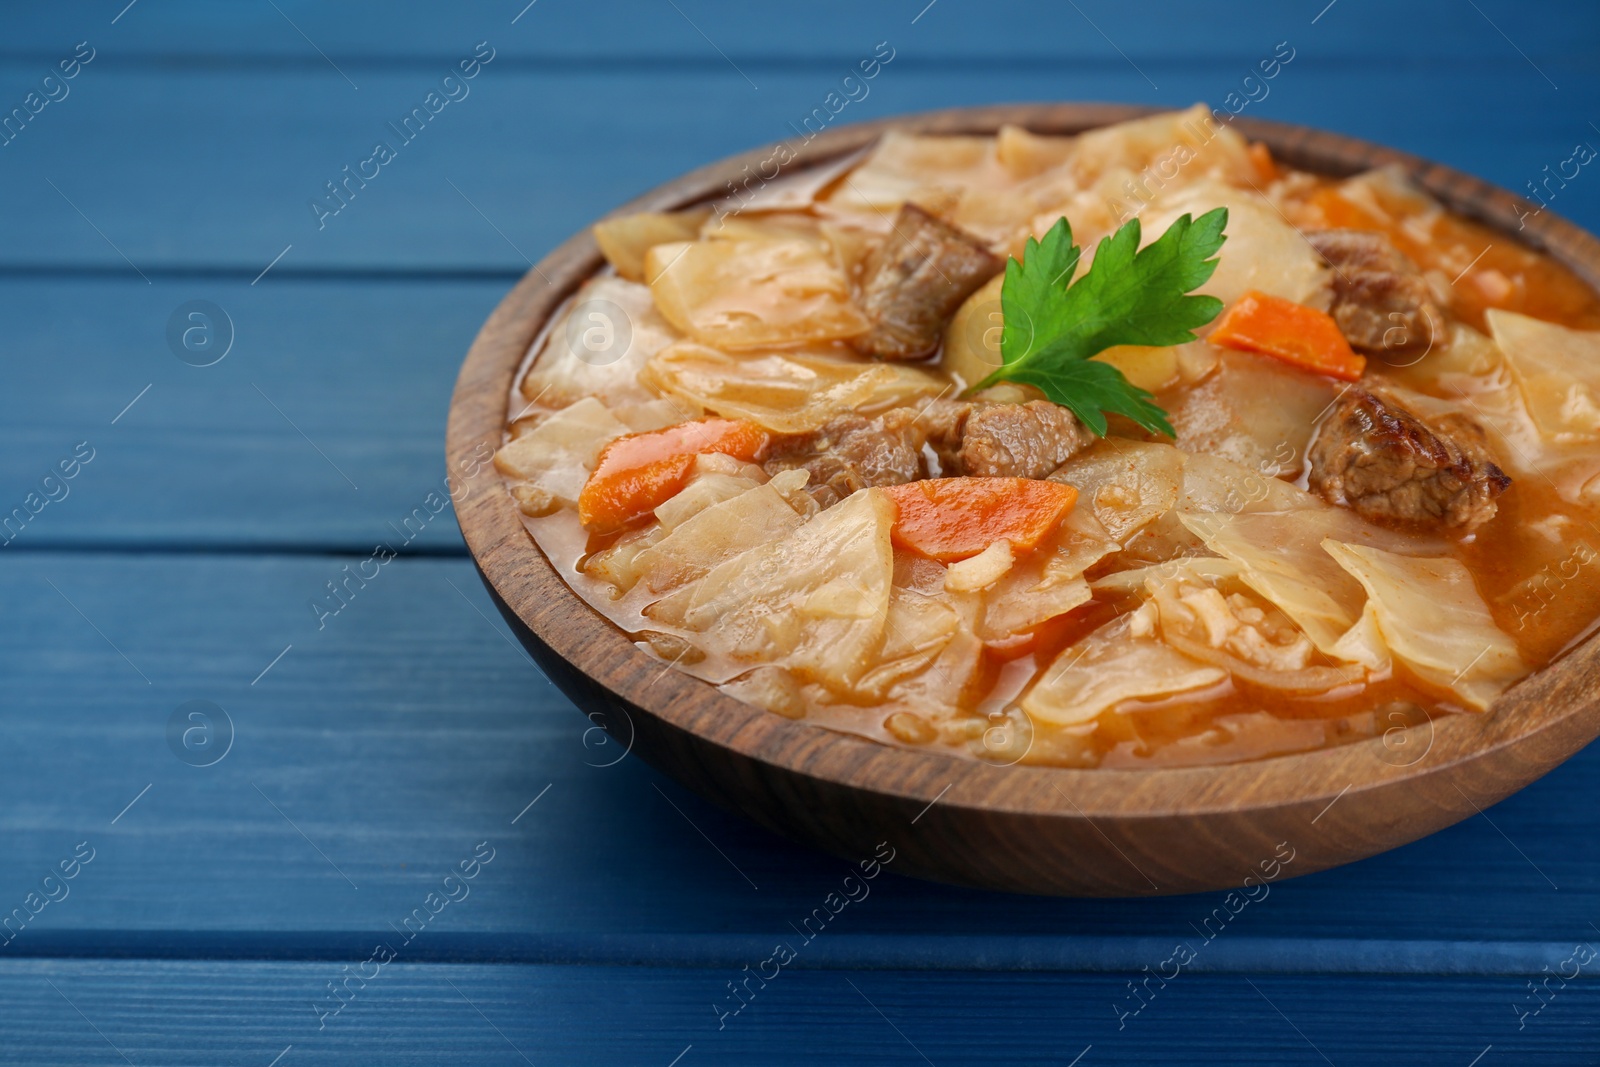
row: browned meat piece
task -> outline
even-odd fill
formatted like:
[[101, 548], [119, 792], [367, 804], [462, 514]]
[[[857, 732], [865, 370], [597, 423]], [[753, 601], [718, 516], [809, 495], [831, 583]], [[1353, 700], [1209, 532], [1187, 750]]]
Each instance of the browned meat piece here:
[[1348, 506], [1366, 520], [1393, 526], [1430, 526], [1467, 534], [1495, 516], [1498, 497], [1512, 482], [1493, 460], [1483, 428], [1459, 413], [1431, 417], [1425, 421], [1380, 387], [1371, 391], [1353, 386], [1343, 394], [1331, 415], [1325, 420], [1309, 450], [1311, 488], [1333, 503]]
[[1334, 269], [1334, 302], [1331, 314], [1353, 347], [1375, 355], [1426, 352], [1442, 329], [1444, 319], [1434, 302], [1431, 289], [1413, 263], [1383, 234], [1349, 229], [1332, 229], [1308, 232], [1307, 239]]
[[860, 352], [883, 360], [902, 361], [928, 357], [937, 349], [944, 324], [964, 300], [1003, 268], [1005, 261], [991, 253], [979, 239], [947, 223], [909, 201], [901, 206], [891, 232], [869, 258], [865, 266], [862, 305], [873, 326], [853, 343]]
[[902, 484], [928, 476], [921, 452], [927, 433], [916, 425], [916, 412], [909, 408], [897, 408], [873, 418], [852, 414], [839, 415], [813, 433], [789, 436], [775, 441], [764, 466], [770, 476], [789, 469], [804, 468], [811, 474], [807, 490], [824, 509], [861, 488]]
[[938, 402], [929, 406], [922, 421], [928, 427], [929, 441], [939, 456], [944, 474], [1042, 479], [1094, 439], [1068, 409], [1047, 401], [1031, 401], [1024, 404], [975, 402]]
[[897, 485], [923, 478], [960, 475], [1043, 478], [1093, 439], [1069, 411], [1045, 400], [1023, 404], [940, 400], [920, 407], [899, 407], [872, 418], [850, 413], [833, 419], [816, 432], [785, 437], [775, 441], [764, 466], [769, 475], [801, 467], [812, 475], [807, 491], [825, 508], [864, 487]]

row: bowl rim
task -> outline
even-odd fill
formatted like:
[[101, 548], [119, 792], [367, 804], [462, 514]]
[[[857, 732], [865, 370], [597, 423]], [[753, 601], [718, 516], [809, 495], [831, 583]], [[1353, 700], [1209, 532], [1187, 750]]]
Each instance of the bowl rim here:
[[[908, 803], [1041, 817], [1159, 819], [1336, 803], [1341, 797], [1432, 779], [1455, 787], [1460, 766], [1540, 738], [1558, 764], [1600, 733], [1600, 641], [1593, 637], [1509, 690], [1484, 715], [1451, 715], [1403, 731], [1396, 745], [1424, 746], [1420, 756], [1394, 758], [1389, 734], [1339, 746], [1236, 763], [1170, 768], [1066, 768], [992, 764], [939, 751], [893, 746], [786, 718], [738, 700], [644, 651], [568, 586], [531, 537], [499, 473], [482, 458], [503, 443], [508, 399], [532, 340], [578, 286], [605, 265], [587, 225], [530, 269], [491, 314], [467, 353], [451, 400], [446, 450], [460, 529], [486, 584], [539, 640], [627, 707], [761, 764]], [[1447, 207], [1558, 259], [1593, 287], [1600, 287], [1600, 241], [1572, 223], [1481, 179], [1399, 150], [1301, 125], [1236, 116], [1227, 122], [1292, 166], [1338, 177], [1396, 163]], [[650, 190], [603, 217], [710, 203], [786, 148], [794, 157], [781, 165], [796, 171], [824, 164], [863, 148], [890, 129], [922, 133], [992, 134], [1004, 123], [1042, 134], [1070, 134], [1173, 109], [1110, 103], [1018, 103], [927, 111], [830, 128], [802, 143], [779, 141], [716, 161]]]

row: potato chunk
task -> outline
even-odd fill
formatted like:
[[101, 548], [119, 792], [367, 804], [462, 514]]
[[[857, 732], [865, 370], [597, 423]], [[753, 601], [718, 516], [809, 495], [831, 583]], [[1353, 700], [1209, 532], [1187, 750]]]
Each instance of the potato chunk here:
[[1302, 467], [1314, 425], [1329, 409], [1337, 394], [1331, 379], [1301, 371], [1275, 359], [1246, 352], [1212, 349], [1219, 357], [1217, 370], [1201, 383], [1184, 391], [1168, 412], [1177, 434], [1176, 444], [1186, 452], [1217, 457], [1248, 467], [1266, 475], [1297, 475]]

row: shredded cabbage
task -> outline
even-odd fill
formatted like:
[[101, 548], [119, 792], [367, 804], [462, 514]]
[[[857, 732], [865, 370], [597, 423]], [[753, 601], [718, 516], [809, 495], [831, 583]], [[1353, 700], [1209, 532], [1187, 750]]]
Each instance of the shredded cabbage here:
[[645, 257], [650, 247], [663, 243], [691, 240], [696, 237], [701, 225], [710, 213], [708, 208], [701, 207], [679, 212], [642, 212], [602, 220], [592, 227], [592, 232], [603, 254], [620, 276], [632, 282], [644, 281]]
[[852, 688], [854, 694], [882, 700], [891, 687], [930, 667], [958, 632], [961, 620], [960, 614], [946, 601], [908, 589], [892, 588], [882, 646], [874, 657], [875, 663]]
[[1060, 201], [1075, 186], [1069, 174], [1052, 160], [1059, 148], [1038, 138], [1025, 145], [1014, 133], [1003, 146], [995, 138], [912, 134], [891, 130], [881, 138], [869, 157], [827, 196], [826, 208], [884, 228], [900, 204], [910, 201], [987, 240], [1001, 241], [1018, 231], [1043, 207]]
[[829, 195], [826, 202], [836, 208], [892, 212], [902, 203], [938, 189], [963, 189], [974, 186], [995, 184], [1009, 177], [1000, 163], [993, 142], [989, 137], [932, 136], [893, 130], [885, 132], [867, 160]]
[[975, 631], [984, 642], [1001, 646], [1053, 619], [1089, 602], [1094, 594], [1082, 576], [1088, 568], [1117, 550], [1117, 546], [1086, 526], [1075, 510], [1049, 545], [1027, 555], [1003, 577], [984, 592]]
[[1323, 501], [1279, 478], [1215, 456], [1186, 453], [1181, 489], [1174, 511], [1162, 516], [1144, 530], [1134, 546], [1142, 558], [1166, 559], [1203, 554], [1204, 544], [1177, 519], [1178, 512], [1219, 512], [1228, 514], [1326, 507]]
[[1331, 655], [1340, 637], [1356, 622], [1363, 604], [1362, 588], [1320, 548], [1329, 527], [1323, 519], [1333, 512], [1301, 509], [1287, 512], [1266, 512], [1231, 515], [1180, 513], [1178, 519], [1212, 551], [1240, 565], [1242, 582], [1283, 611], [1310, 639], [1318, 650]]
[[1248, 155], [1248, 142], [1235, 130], [1217, 122], [1209, 107], [1197, 103], [1186, 110], [1165, 112], [1084, 132], [1078, 136], [1070, 166], [1077, 180], [1086, 186], [1107, 171], [1138, 173], [1153, 168], [1180, 170], [1187, 175], [1210, 175], [1238, 184], [1253, 180], [1257, 172]]
[[[706, 508], [730, 499], [765, 482], [766, 478], [760, 468], [752, 465], [749, 472], [734, 470], [718, 470], [710, 464], [702, 464], [707, 459], [730, 461], [730, 457], [712, 454], [705, 456], [697, 457], [694, 471], [684, 488], [655, 509], [654, 514], [664, 531], [671, 531]], [[738, 461], [732, 461], [728, 465], [735, 466]]]
[[1220, 557], [1195, 556], [1175, 559], [1146, 566], [1116, 571], [1096, 579], [1090, 585], [1094, 591], [1129, 596], [1145, 590], [1149, 581], [1166, 577], [1174, 577], [1182, 570], [1200, 578], [1214, 582], [1238, 577], [1243, 569], [1239, 563]]
[[1283, 479], [1216, 456], [1194, 453], [1186, 456], [1181, 493], [1176, 506], [1181, 511], [1238, 513], [1264, 511], [1285, 511], [1300, 508], [1319, 508], [1324, 506], [1323, 501]]
[[977, 633], [986, 642], [1000, 644], [1017, 635], [1030, 631], [1051, 619], [1067, 613], [1093, 599], [1093, 592], [1085, 580], [1076, 578], [1055, 582], [1039, 581], [1033, 575], [1019, 576], [1017, 582], [999, 582], [985, 599], [984, 611]]
[[1265, 688], [1300, 693], [1321, 693], [1362, 681], [1366, 672], [1355, 664], [1325, 665], [1314, 663], [1311, 639], [1269, 602], [1245, 592], [1224, 592], [1189, 568], [1177, 568], [1172, 572], [1153, 575], [1147, 582], [1152, 600], [1131, 619], [1135, 633], [1149, 626], [1152, 607], [1164, 641], [1194, 659], [1225, 669], [1234, 677]]
[[923, 718], [948, 719], [962, 714], [962, 698], [979, 677], [983, 644], [976, 636], [964, 629], [957, 629], [944, 644], [936, 656], [926, 662], [914, 661], [908, 670], [905, 664], [888, 661], [867, 672], [861, 684], [862, 691], [877, 684], [881, 672], [894, 678], [883, 691], [881, 711], [910, 711]]
[[1039, 135], [1018, 126], [1005, 124], [997, 132], [995, 143], [995, 157], [1011, 176], [1020, 180], [1030, 178], [1057, 167], [1069, 159], [1077, 149], [1078, 139], [1071, 137]]
[[1412, 553], [1429, 545], [1369, 525], [1343, 509], [1319, 504], [1284, 512], [1179, 513], [1179, 520], [1205, 543], [1206, 548], [1241, 565], [1240, 580], [1280, 609], [1304, 631], [1319, 651], [1331, 657], [1360, 663], [1377, 670], [1383, 664], [1359, 645], [1339, 642], [1360, 617], [1365, 597], [1361, 586], [1324, 549], [1327, 538]]

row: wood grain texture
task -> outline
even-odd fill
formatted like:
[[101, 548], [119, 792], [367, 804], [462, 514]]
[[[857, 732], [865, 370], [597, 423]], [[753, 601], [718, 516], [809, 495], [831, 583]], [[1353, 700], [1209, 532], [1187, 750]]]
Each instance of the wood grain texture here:
[[[581, 706], [630, 723], [639, 754], [703, 795], [791, 837], [847, 856], [867, 855], [881, 839], [901, 850], [901, 872], [1014, 891], [1087, 895], [1173, 893], [1235, 885], [1287, 843], [1296, 857], [1285, 870], [1291, 878], [1370, 855], [1450, 825], [1520, 788], [1569, 757], [1600, 731], [1600, 646], [1592, 642], [1509, 692], [1487, 716], [1441, 719], [1397, 761], [1389, 738], [1313, 753], [1215, 768], [1115, 772], [991, 766], [912, 749], [890, 748], [791, 722], [728, 698], [704, 683], [663, 667], [571, 593], [530, 540], [507, 493], [483, 488], [498, 477], [488, 469], [458, 513], [466, 539], [498, 603], [547, 674]], [[462, 369], [452, 407], [447, 450], [453, 469], [464, 470], [482, 441], [498, 441], [511, 380], [529, 341], [560, 300], [601, 264], [591, 238], [581, 232], [550, 255], [513, 290], [485, 324]], [[1396, 162], [1450, 206], [1510, 232], [1527, 205], [1481, 181], [1397, 151], [1301, 127], [1245, 120], [1241, 130], [1292, 164], [1339, 175]], [[1127, 118], [1147, 110], [1117, 105], [1019, 105], [934, 112], [897, 120], [897, 125], [929, 132], [982, 132], [1011, 121], [1041, 132], [1074, 132]], [[763, 149], [704, 167], [635, 201], [624, 210], [673, 207], [701, 201], [771, 152]], [[1593, 282], [1600, 273], [1600, 243], [1570, 224], [1545, 213], [1525, 233]], [[821, 162], [871, 141], [885, 123], [830, 130], [800, 150], [800, 166]]]
[[1145, 978], [1137, 972], [1093, 975], [941, 973], [888, 970], [857, 972], [805, 969], [802, 955], [763, 988], [753, 979], [748, 1007], [719, 1023], [713, 1004], [732, 1005], [727, 985], [767, 958], [765, 954], [730, 968], [638, 968], [388, 964], [371, 983], [351, 982], [349, 1003], [320, 1028], [314, 1006], [328, 1004], [327, 986], [360, 961], [283, 963], [223, 962], [30, 961], [0, 965], [0, 988], [10, 1009], [0, 1029], [0, 1063], [39, 1065], [246, 1065], [343, 1063], [516, 1065], [535, 1064], [713, 1064], [1051, 1064], [1114, 1064], [1195, 1063], [1399, 1067], [1485, 1063], [1566, 1065], [1591, 1062], [1600, 1047], [1600, 986], [1592, 981], [1551, 982], [1547, 1005], [1520, 1028], [1514, 1008], [1537, 1005], [1522, 979], [1321, 978], [1180, 974], [1163, 988], [1151, 979], [1147, 1004], [1134, 1016], [1129, 983]]
[[[28, 208], [12, 214], [0, 264], [17, 271], [89, 269], [144, 285], [129, 260], [148, 275], [211, 273], [243, 289], [288, 245], [294, 246], [259, 284], [337, 270], [440, 275], [488, 270], [520, 273], [584, 222], [707, 160], [785, 136], [836, 88], [843, 71], [754, 61], [747, 69], [759, 93], [723, 63], [666, 74], [647, 65], [487, 66], [465, 99], [450, 105], [323, 226], [307, 203], [369, 155], [375, 139], [398, 140], [386, 126], [414, 108], [441, 76], [433, 62], [364, 72], [354, 93], [327, 67], [324, 79], [178, 60], [152, 68], [117, 68], [108, 44], [105, 69], [91, 64], [67, 99], [46, 109], [0, 156], [0, 196]], [[1600, 70], [1541, 59], [1564, 89], [1556, 94], [1525, 64], [1490, 78], [1477, 66], [1372, 65], [1322, 59], [1317, 40], [1296, 38], [1303, 50], [1245, 115], [1288, 119], [1400, 145], [1517, 190], [1569, 156], [1577, 140], [1599, 140], [1575, 102], [1600, 95]], [[1242, 26], [1235, 31], [1261, 53], [1245, 61], [1230, 53], [1165, 65], [1155, 90], [1128, 64], [990, 66], [920, 62], [914, 41], [873, 81], [870, 95], [839, 113], [837, 124], [988, 100], [1109, 99], [1182, 107], [1203, 99], [1217, 106], [1281, 36]], [[1586, 177], [1559, 191], [1551, 209], [1592, 228], [1600, 225], [1600, 187]], [[34, 63], [0, 64], [0, 84], [25, 85], [39, 76]]]
[[[413, 525], [408, 545], [404, 525], [431, 492], [443, 492], [444, 467], [436, 449], [458, 352], [504, 289], [504, 281], [289, 281], [256, 286], [195, 277], [181, 280], [13, 279], [0, 286], [0, 320], [6, 324], [6, 359], [0, 362], [0, 513], [10, 513], [56, 462], [87, 440], [96, 456], [70, 484], [71, 494], [41, 511], [0, 554], [73, 546], [167, 550], [195, 548], [370, 552], [379, 540], [410, 551], [464, 553], [452, 516]], [[197, 368], [180, 361], [167, 346], [167, 322], [180, 306], [196, 298], [216, 303], [233, 322], [233, 349], [216, 365]]]
[[[0, 643], [0, 700], [9, 714], [0, 780], [0, 914], [17, 905], [73, 844], [87, 839], [99, 853], [63, 903], [49, 906], [0, 956], [163, 956], [351, 959], [414, 907], [472, 843], [489, 838], [499, 853], [464, 904], [452, 907], [416, 949], [430, 960], [739, 965], [836, 891], [847, 867], [703, 802], [611, 743], [532, 667], [502, 628], [468, 560], [397, 560], [320, 632], [304, 601], [352, 557], [59, 552], [0, 559], [6, 640]], [[1528, 789], [1441, 834], [1334, 872], [1274, 885], [1205, 950], [1201, 965], [1231, 972], [1535, 973], [1560, 961], [1600, 913], [1600, 854], [1588, 847], [1600, 777], [1600, 746], [1593, 746]], [[831, 965], [971, 969], [1137, 969], [1165, 958], [1168, 938], [1192, 937], [1225, 896], [1079, 900], [1020, 897], [903, 879], [892, 862], [864, 905], [850, 907], [808, 956]], [[164, 728], [178, 704], [207, 698], [228, 711], [237, 731], [232, 751], [213, 767], [184, 766], [167, 746]], [[149, 784], [150, 790], [113, 825], [110, 821]], [[106, 638], [152, 679], [149, 686]]]
[[[742, 65], [767, 59], [816, 65], [854, 60], [850, 46], [888, 38], [945, 64], [1025, 63], [1127, 65], [1117, 49], [1139, 62], [1171, 67], [1206, 60], [1254, 61], [1258, 42], [1270, 44], [1287, 35], [1340, 57], [1446, 64], [1446, 56], [1480, 63], [1518, 63], [1532, 80], [1538, 78], [1483, 18], [1448, 0], [1421, 0], [1383, 12], [1382, 32], [1375, 32], [1371, 8], [1320, 14], [1322, 5], [1289, 7], [1266, 0], [1247, 0], [1212, 10], [1178, 4], [1161, 10], [1159, 27], [1142, 11], [1099, 0], [1074, 8], [1042, 0], [1003, 0], [983, 5], [938, 4], [859, 5], [839, 0], [761, 10], [729, 0], [695, 0], [677, 5], [638, 4], [622, 19], [603, 7], [472, 0], [445, 6], [418, 0], [358, 0], [331, 7], [315, 0], [277, 0], [282, 16], [267, 5], [221, 10], [206, 0], [172, 0], [129, 12], [110, 26], [122, 4], [89, 13], [72, 6], [42, 9], [7, 29], [6, 54], [45, 55], [88, 34], [115, 46], [112, 61], [209, 61], [220, 52], [236, 62], [276, 61], [314, 84], [351, 91], [307, 44], [307, 36], [337, 62], [353, 66], [452, 58], [456, 45], [488, 38], [509, 58], [542, 63], [563, 60], [624, 64], [666, 60], [720, 67], [733, 82], [739, 78], [707, 40]], [[1480, 6], [1540, 63], [1563, 57], [1580, 58], [1600, 33], [1600, 18], [1590, 6], [1543, 4], [1540, 19], [1523, 19], [1508, 0], [1492, 0]]]

